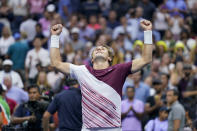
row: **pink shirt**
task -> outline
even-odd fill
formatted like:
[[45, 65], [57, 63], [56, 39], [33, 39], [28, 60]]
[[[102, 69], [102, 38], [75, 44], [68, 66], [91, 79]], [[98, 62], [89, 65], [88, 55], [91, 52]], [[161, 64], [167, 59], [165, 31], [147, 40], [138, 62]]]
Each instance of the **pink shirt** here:
[[32, 14], [37, 13], [35, 14], [40, 14], [44, 12], [44, 8], [45, 6], [48, 2], [48, 0], [28, 0], [28, 4], [30, 5], [30, 13]]

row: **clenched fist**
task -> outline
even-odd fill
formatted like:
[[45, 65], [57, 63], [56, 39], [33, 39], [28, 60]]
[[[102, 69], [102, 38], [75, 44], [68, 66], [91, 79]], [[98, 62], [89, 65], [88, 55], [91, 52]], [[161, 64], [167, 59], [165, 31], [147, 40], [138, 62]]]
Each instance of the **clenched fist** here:
[[51, 28], [51, 35], [60, 35], [61, 31], [62, 33], [62, 28], [63, 28], [62, 24], [55, 24], [57, 25], [53, 25]]
[[145, 30], [143, 31], [152, 30], [152, 23], [150, 21], [146, 20], [142, 20], [140, 23], [141, 27]]

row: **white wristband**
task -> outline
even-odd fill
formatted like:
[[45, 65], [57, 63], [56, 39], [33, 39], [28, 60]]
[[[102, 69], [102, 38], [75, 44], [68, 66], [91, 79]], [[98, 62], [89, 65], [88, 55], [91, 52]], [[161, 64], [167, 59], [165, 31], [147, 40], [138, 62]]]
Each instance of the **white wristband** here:
[[152, 37], [152, 31], [150, 30], [146, 31], [144, 31], [144, 44], [153, 44]]
[[59, 39], [60, 39], [58, 35], [52, 35], [51, 38], [51, 42], [50, 47], [53, 48], [59, 48]]

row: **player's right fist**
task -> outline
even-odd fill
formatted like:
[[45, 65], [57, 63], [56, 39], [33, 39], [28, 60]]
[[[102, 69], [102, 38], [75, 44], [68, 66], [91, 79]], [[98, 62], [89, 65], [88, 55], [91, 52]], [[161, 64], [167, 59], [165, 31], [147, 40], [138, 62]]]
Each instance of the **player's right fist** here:
[[61, 31], [62, 33], [62, 28], [63, 28], [62, 24], [55, 24], [57, 25], [53, 25], [51, 28], [51, 35], [60, 35]]

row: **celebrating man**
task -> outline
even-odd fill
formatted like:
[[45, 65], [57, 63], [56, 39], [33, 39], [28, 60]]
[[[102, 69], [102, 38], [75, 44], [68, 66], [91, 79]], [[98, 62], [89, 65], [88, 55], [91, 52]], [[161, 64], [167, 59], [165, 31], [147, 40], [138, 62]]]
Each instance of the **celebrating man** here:
[[86, 65], [77, 66], [70, 63], [65, 63], [61, 61], [60, 53], [59, 48], [59, 36], [62, 30], [62, 25], [60, 24], [54, 25], [51, 29], [51, 47], [50, 51], [51, 57], [50, 55], [52, 65], [56, 68], [65, 73], [69, 73], [73, 77], [77, 79], [81, 87], [82, 99], [82, 107], [83, 131], [89, 131], [93, 130], [100, 131], [98, 130], [107, 131], [121, 131], [121, 101], [122, 87], [124, 83], [127, 76], [132, 73], [138, 71], [146, 65], [152, 61], [152, 48], [153, 50], [152, 41], [152, 25], [150, 21], [144, 20], [140, 23], [144, 30], [144, 43], [145, 43], [142, 54], [142, 57], [134, 60], [131, 62], [110, 66], [113, 58], [113, 51], [109, 47], [105, 45], [101, 46], [97, 46], [92, 53], [92, 61], [93, 67]]

